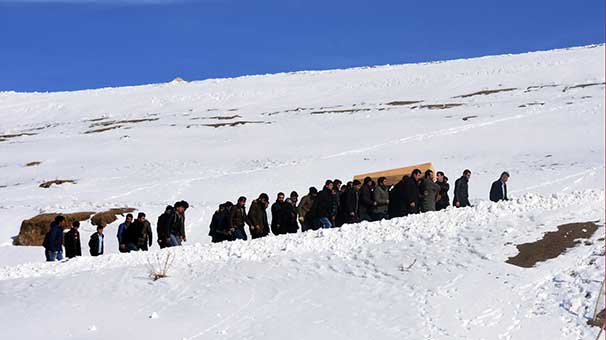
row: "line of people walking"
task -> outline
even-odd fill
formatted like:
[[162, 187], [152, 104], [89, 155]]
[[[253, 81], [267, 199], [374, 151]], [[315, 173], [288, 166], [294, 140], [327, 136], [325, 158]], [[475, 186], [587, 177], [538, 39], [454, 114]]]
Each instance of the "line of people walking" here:
[[[250, 210], [246, 211], [247, 197], [239, 197], [235, 205], [229, 201], [221, 204], [212, 217], [208, 234], [213, 242], [218, 242], [249, 239], [244, 227], [248, 226], [250, 238], [254, 239], [267, 236], [270, 232], [277, 235], [323, 228], [340, 227], [344, 224], [379, 220], [444, 209], [450, 205], [448, 177], [441, 171], [436, 172], [435, 178], [432, 170], [422, 171], [416, 168], [410, 175], [406, 175], [395, 185], [387, 187], [385, 177], [378, 178], [376, 182], [368, 176], [362, 182], [355, 180], [343, 185], [341, 179], [327, 180], [320, 192], [314, 187], [309, 188], [309, 192], [299, 200], [299, 194], [294, 190], [287, 199], [282, 191], [277, 194], [276, 200], [271, 206], [272, 222], [268, 223], [267, 210], [270, 204], [268, 195], [263, 193], [251, 203]], [[458, 208], [470, 206], [468, 189], [471, 172], [467, 168], [455, 182], [454, 194], [452, 205]], [[508, 200], [506, 183], [509, 177], [508, 172], [503, 172], [500, 178], [492, 184], [490, 195], [491, 201]]]
[[[423, 173], [418, 168], [392, 186], [387, 187], [385, 177], [378, 178], [376, 182], [368, 176], [362, 182], [355, 180], [343, 184], [340, 179], [326, 180], [320, 192], [314, 186], [299, 200], [298, 192], [292, 191], [288, 198], [281, 192], [277, 194], [275, 202], [271, 206], [272, 222], [268, 222], [269, 195], [263, 193], [253, 200], [247, 212], [246, 208], [247, 198], [243, 196], [239, 197], [236, 204], [229, 202], [222, 203], [212, 216], [209, 233], [212, 242], [243, 240], [265, 237], [271, 233], [275, 235], [302, 232], [324, 228], [340, 227], [344, 224], [387, 219], [425, 212], [446, 209], [450, 204], [448, 179], [442, 171], [438, 171], [435, 176], [431, 169]], [[67, 220], [59, 214], [54, 220], [45, 236], [43, 244], [47, 261], [63, 261], [63, 246], [66, 258], [81, 257], [80, 222], [74, 221], [66, 234]], [[179, 246], [187, 240], [185, 229], [185, 211], [190, 207], [186, 201], [178, 201], [173, 206], [169, 205], [158, 218], [156, 228], [157, 242], [160, 248]], [[152, 227], [144, 212], [139, 212], [135, 221], [133, 214], [127, 214], [124, 222], [119, 225], [117, 235], [119, 252], [146, 251], [153, 245]], [[455, 182], [452, 205], [457, 208], [470, 206], [468, 189], [471, 172], [467, 168]], [[104, 255], [105, 237], [104, 230], [105, 224], [96, 225], [96, 232], [91, 235], [88, 243], [90, 256]], [[503, 172], [498, 180], [492, 183], [489, 197], [491, 201], [508, 200], [507, 189], [509, 173]], [[248, 225], [248, 235], [245, 229]]]

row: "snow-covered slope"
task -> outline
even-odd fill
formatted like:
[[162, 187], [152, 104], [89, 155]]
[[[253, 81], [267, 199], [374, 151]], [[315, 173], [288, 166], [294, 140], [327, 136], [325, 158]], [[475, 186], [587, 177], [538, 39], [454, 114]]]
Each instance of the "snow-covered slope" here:
[[[522, 269], [503, 262], [516, 253], [515, 244], [533, 241], [565, 222], [603, 221], [604, 45], [561, 50], [423, 64], [284, 74], [57, 93], [0, 93], [0, 135], [30, 133], [0, 142], [0, 265], [0, 307], [4, 337], [35, 339], [217, 338], [458, 339], [594, 339], [596, 331], [585, 325], [594, 292], [599, 287], [604, 270], [602, 228], [595, 234], [592, 245], [578, 247], [533, 269]], [[311, 184], [319, 187], [326, 178], [351, 179], [354, 174], [430, 161], [454, 181], [466, 167], [473, 171], [469, 190], [476, 207], [348, 226], [342, 229], [209, 246], [207, 234], [210, 217], [219, 202], [266, 192], [273, 197], [279, 191], [304, 193]], [[11, 246], [21, 221], [42, 212], [96, 211], [118, 206], [136, 207], [155, 220], [165, 205], [182, 198], [193, 206], [187, 213], [188, 246], [176, 250], [177, 261], [170, 278], [154, 282], [146, 278], [148, 254], [110, 255], [95, 259], [86, 257], [60, 264], [43, 263], [42, 248]], [[489, 185], [505, 169], [512, 174], [509, 187], [513, 202], [494, 204], [486, 202]], [[41, 181], [72, 178], [78, 183], [39, 189]], [[117, 222], [107, 227], [109, 253], [114, 253]], [[236, 126], [211, 127], [204, 124], [253, 122]], [[82, 227], [85, 241], [94, 228], [86, 222]], [[23, 166], [32, 161], [43, 162], [37, 166]], [[393, 101], [422, 101], [410, 105]], [[462, 104], [448, 108], [435, 104]]]

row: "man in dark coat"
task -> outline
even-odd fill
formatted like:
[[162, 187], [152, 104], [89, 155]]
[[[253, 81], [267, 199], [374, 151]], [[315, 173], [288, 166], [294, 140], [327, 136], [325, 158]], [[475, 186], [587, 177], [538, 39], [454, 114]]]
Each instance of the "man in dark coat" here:
[[233, 205], [230, 201], [219, 205], [219, 209], [214, 213], [212, 217], [208, 235], [211, 236], [211, 242], [215, 243], [232, 240], [232, 238], [229, 232], [229, 214], [230, 210]]
[[334, 198], [332, 188], [333, 190], [333, 184], [332, 180], [327, 180], [323, 189], [318, 195], [312, 207], [313, 216], [315, 217], [314, 229], [323, 228], [333, 228], [334, 215], [333, 206]]
[[286, 212], [287, 207], [285, 201], [285, 194], [281, 192], [277, 194], [277, 200], [272, 204], [271, 209], [272, 217], [271, 226], [271, 230], [274, 235], [286, 234], [286, 226], [288, 215]]
[[420, 208], [422, 212], [435, 211], [436, 209], [436, 199], [438, 194], [440, 190], [440, 186], [434, 182], [434, 178], [433, 171], [429, 169], [425, 171], [424, 176], [421, 181], [420, 185], [421, 201]]
[[490, 201], [497, 202], [503, 200], [508, 200], [507, 191], [507, 182], [510, 176], [508, 172], [503, 172], [498, 180], [492, 183], [490, 194]]
[[82, 256], [81, 249], [80, 235], [78, 230], [80, 225], [80, 221], [74, 221], [72, 224], [72, 228], [65, 234], [64, 239], [64, 245], [67, 258], [73, 258], [77, 256]]
[[444, 209], [450, 205], [448, 193], [449, 189], [448, 179], [441, 170], [436, 173], [436, 183], [440, 186], [440, 190], [437, 197], [436, 206], [437, 211]]
[[471, 176], [471, 170], [466, 169], [461, 177], [455, 181], [453, 204], [456, 207], [464, 207], [471, 206], [468, 196], [469, 196], [468, 191], [468, 183]]
[[371, 186], [372, 180], [370, 177], [366, 177], [359, 191], [359, 216], [360, 220], [367, 221], [372, 221], [371, 215], [374, 211], [378, 203], [374, 201]]
[[132, 223], [133, 219], [133, 215], [129, 212], [126, 216], [125, 221], [119, 225], [117, 233], [117, 237], [119, 246], [119, 251], [122, 252], [128, 252], [124, 238], [125, 233], [128, 228]]
[[170, 224], [174, 214], [174, 210], [173, 206], [169, 205], [165, 209], [164, 213], [163, 213], [158, 217], [157, 226], [157, 241], [161, 249], [165, 248], [170, 246]]
[[238, 200], [236, 205], [231, 208], [228, 220], [228, 233], [232, 238], [234, 240], [239, 239], [243, 240], [247, 240], [247, 235], [244, 228], [245, 224], [248, 224], [248, 220], [246, 210], [246, 197], [240, 196]]
[[419, 183], [422, 177], [422, 172], [418, 169], [414, 169], [411, 174], [404, 182], [404, 197], [405, 207], [407, 214], [414, 214], [419, 212], [420, 193], [419, 188]]
[[315, 187], [309, 187], [309, 193], [302, 198], [297, 208], [299, 217], [299, 221], [301, 224], [301, 228], [303, 232], [308, 230], [312, 228], [312, 225], [314, 217], [308, 214], [311, 210], [314, 204], [314, 202], [317, 197], [318, 192]]
[[407, 212], [405, 203], [406, 199], [404, 187], [404, 183], [408, 181], [409, 176], [405, 175], [400, 181], [393, 186], [389, 192], [389, 197], [388, 214], [390, 218], [400, 217], [405, 216]]
[[63, 260], [63, 231], [65, 228], [67, 223], [64, 216], [60, 215], [55, 217], [54, 221], [51, 223], [50, 228], [45, 237], [43, 244], [45, 251], [46, 261], [59, 261]]
[[103, 254], [104, 252], [104, 236], [103, 232], [105, 225], [101, 224], [97, 226], [97, 232], [91, 235], [90, 239], [88, 243], [91, 256], [98, 256]]
[[174, 213], [170, 220], [169, 230], [170, 232], [170, 246], [179, 246], [183, 244], [181, 243], [187, 241], [185, 230], [185, 219], [184, 212], [188, 209], [189, 205], [186, 201], [180, 201], [175, 203], [174, 208]]
[[284, 220], [286, 233], [297, 233], [299, 228], [298, 223], [298, 212], [297, 210], [298, 194], [296, 191], [292, 191], [289, 198], [286, 199], [285, 204], [286, 206], [283, 212], [284, 216], [285, 214]]
[[137, 219], [126, 229], [124, 236], [124, 240], [126, 244], [126, 249], [129, 251], [133, 251], [142, 250], [147, 251], [152, 243], [152, 234], [151, 227], [150, 223], [146, 220], [146, 216], [143, 212], [139, 212]]
[[251, 238], [254, 239], [260, 238], [268, 235], [270, 231], [266, 210], [269, 204], [269, 198], [267, 194], [263, 193], [259, 195], [258, 199], [254, 200], [251, 205], [248, 214], [249, 230], [251, 234]]
[[351, 188], [347, 189], [343, 195], [342, 209], [343, 219], [344, 223], [356, 223], [360, 221], [359, 212], [359, 208], [360, 203], [359, 192], [363, 184], [358, 180], [354, 180]]

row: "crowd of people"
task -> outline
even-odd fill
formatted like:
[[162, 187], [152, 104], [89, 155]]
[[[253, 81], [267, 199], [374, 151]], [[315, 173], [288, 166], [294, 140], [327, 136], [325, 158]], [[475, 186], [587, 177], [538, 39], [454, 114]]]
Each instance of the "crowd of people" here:
[[[375, 181], [367, 176], [362, 182], [355, 180], [345, 183], [338, 179], [325, 181], [323, 188], [319, 191], [314, 187], [310, 187], [308, 193], [299, 200], [299, 194], [293, 190], [288, 198], [281, 192], [277, 194], [276, 200], [271, 206], [271, 225], [266, 212], [270, 205], [269, 195], [261, 193], [246, 210], [247, 197], [240, 196], [235, 204], [229, 201], [220, 205], [212, 217], [209, 232], [212, 242], [243, 240], [265, 237], [271, 233], [277, 235], [324, 228], [331, 228], [362, 221], [373, 221], [444, 209], [450, 205], [448, 177], [440, 170], [436, 174], [431, 170], [423, 171], [416, 169], [392, 186], [386, 186], [386, 177], [380, 177]], [[78, 221], [74, 221], [69, 231], [64, 234], [67, 224], [65, 217], [60, 215], [53, 220], [43, 242], [47, 261], [63, 260], [63, 246], [66, 258], [82, 256]], [[190, 206], [185, 200], [166, 207], [165, 211], [158, 217], [156, 229], [157, 241], [160, 248], [179, 246], [187, 240], [185, 230], [185, 212]], [[146, 251], [153, 245], [152, 227], [144, 212], [139, 212], [135, 221], [133, 214], [127, 214], [124, 222], [119, 225], [117, 235], [119, 252]], [[457, 208], [470, 206], [468, 187], [472, 172], [466, 169], [454, 185], [452, 205]], [[90, 256], [98, 256], [104, 253], [105, 236], [103, 232], [106, 225], [100, 223], [88, 241]], [[491, 201], [508, 200], [506, 183], [511, 175], [504, 171], [498, 180], [492, 183], [489, 197]], [[248, 225], [248, 235], [245, 229]]]

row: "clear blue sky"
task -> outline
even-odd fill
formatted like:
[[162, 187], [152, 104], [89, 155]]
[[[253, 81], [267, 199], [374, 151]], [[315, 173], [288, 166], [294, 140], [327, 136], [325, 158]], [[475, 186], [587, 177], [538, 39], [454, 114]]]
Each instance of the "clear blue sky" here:
[[0, 90], [33, 91], [54, 91], [154, 83], [168, 81], [178, 76], [188, 80], [301, 70], [343, 68], [358, 66], [407, 63], [549, 49], [604, 42], [604, 0], [494, 0], [446, 1], [409, 0], [375, 1], [341, 0], [189, 0], [0, 0]]

